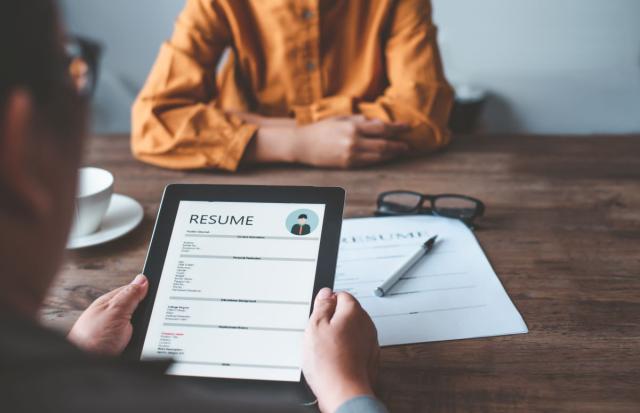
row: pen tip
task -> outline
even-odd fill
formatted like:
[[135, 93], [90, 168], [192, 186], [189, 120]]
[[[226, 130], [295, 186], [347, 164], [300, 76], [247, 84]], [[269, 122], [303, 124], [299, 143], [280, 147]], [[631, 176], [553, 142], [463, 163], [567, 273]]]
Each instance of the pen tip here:
[[433, 246], [438, 237], [437, 234], [426, 241], [424, 245], [425, 247], [429, 247]]

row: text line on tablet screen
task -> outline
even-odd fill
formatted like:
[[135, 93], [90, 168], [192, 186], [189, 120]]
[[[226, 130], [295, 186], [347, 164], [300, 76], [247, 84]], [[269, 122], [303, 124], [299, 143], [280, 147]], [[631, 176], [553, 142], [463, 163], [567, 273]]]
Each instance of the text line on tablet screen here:
[[174, 375], [283, 381], [300, 381], [301, 375], [302, 341], [310, 310], [322, 229], [325, 204], [180, 201], [142, 352], [142, 359], [172, 358], [176, 361], [167, 373]]

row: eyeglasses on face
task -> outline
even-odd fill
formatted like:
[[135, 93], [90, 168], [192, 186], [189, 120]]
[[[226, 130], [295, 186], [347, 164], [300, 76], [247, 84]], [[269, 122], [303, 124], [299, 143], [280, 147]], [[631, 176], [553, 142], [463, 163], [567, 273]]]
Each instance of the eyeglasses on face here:
[[65, 43], [67, 73], [74, 89], [80, 97], [90, 97], [93, 93], [95, 89], [97, 81], [97, 69], [100, 50], [100, 46], [92, 42], [86, 40], [73, 37], [69, 37]]

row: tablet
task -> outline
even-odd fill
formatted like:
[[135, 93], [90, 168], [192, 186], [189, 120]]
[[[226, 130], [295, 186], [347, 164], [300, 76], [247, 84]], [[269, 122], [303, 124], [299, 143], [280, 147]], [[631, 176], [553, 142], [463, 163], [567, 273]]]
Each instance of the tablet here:
[[237, 383], [245, 389], [265, 384], [272, 391], [275, 383], [304, 384], [301, 369], [303, 335], [315, 296], [322, 287], [333, 287], [344, 201], [344, 191], [340, 188], [202, 185], [178, 185], [166, 186], [144, 268], [150, 283], [149, 293], [133, 316], [134, 334], [127, 351], [128, 356], [140, 360], [174, 359], [166, 374], [182, 377], [200, 378], [213, 383]]

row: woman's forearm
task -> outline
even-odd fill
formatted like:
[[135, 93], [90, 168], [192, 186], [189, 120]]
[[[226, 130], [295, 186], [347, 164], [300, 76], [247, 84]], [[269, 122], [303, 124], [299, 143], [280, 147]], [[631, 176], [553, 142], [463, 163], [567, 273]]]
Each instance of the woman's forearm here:
[[247, 122], [258, 126], [258, 129], [246, 149], [241, 163], [247, 164], [270, 163], [289, 163], [296, 162], [294, 146], [296, 142], [296, 123], [295, 119], [283, 117], [265, 117], [254, 113], [244, 112], [232, 112], [231, 114], [238, 117]]
[[297, 161], [295, 154], [296, 132], [295, 122], [289, 124], [284, 121], [279, 124], [265, 125], [259, 126], [258, 130], [246, 149], [243, 158], [243, 163], [253, 164], [258, 163], [292, 163]]

